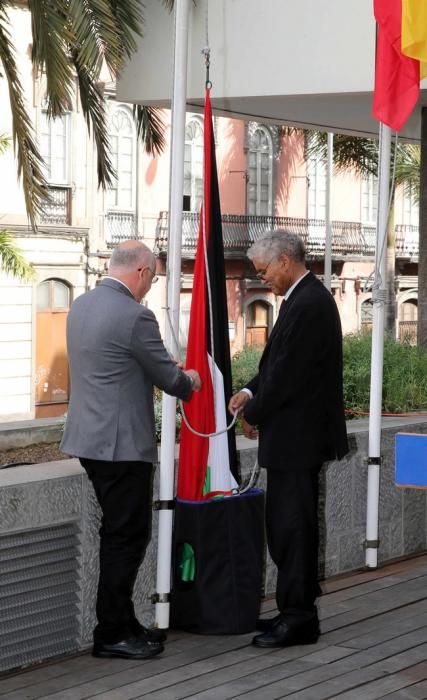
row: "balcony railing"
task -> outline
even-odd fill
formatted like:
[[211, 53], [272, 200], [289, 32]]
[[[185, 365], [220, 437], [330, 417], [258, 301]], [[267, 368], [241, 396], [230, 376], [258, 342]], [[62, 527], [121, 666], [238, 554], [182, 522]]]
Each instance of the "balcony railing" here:
[[134, 239], [138, 237], [137, 230], [136, 217], [134, 212], [130, 212], [111, 210], [106, 213], [105, 218], [105, 225], [104, 234], [107, 245], [112, 246], [129, 239]]
[[42, 213], [40, 219], [41, 224], [71, 225], [71, 204], [72, 198], [71, 187], [49, 186], [49, 201], [44, 204]]
[[[285, 228], [300, 235], [306, 244], [307, 252], [310, 257], [323, 257], [325, 248], [325, 236], [326, 226], [324, 220], [283, 217], [232, 215], [222, 215], [222, 227], [225, 253], [242, 253], [267, 230]], [[334, 257], [355, 256], [375, 256], [376, 226], [366, 226], [359, 222], [332, 221], [332, 253]], [[396, 254], [402, 257], [413, 257], [418, 255], [418, 227], [396, 226]], [[183, 212], [182, 245], [182, 253], [193, 256], [197, 245], [199, 222], [199, 214], [195, 212]], [[156, 245], [159, 252], [167, 251], [168, 225], [168, 211], [162, 211], [159, 217], [156, 233]]]

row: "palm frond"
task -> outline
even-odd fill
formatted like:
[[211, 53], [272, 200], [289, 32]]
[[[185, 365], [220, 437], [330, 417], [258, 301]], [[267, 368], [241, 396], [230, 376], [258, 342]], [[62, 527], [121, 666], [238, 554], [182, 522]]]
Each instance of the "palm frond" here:
[[69, 107], [72, 96], [74, 76], [68, 53], [68, 46], [73, 45], [74, 39], [67, 16], [67, 4], [62, 0], [28, 0], [29, 7], [31, 14], [33, 43], [32, 48], [32, 61], [38, 72], [46, 74], [47, 96], [47, 112], [49, 117], [55, 117], [64, 113]]
[[35, 273], [33, 268], [27, 261], [15, 242], [13, 233], [6, 230], [0, 230], [0, 269], [7, 273], [24, 280], [31, 281], [34, 277]]
[[416, 203], [419, 203], [420, 195], [420, 174], [421, 152], [419, 145], [409, 144], [398, 144], [396, 151], [396, 159], [395, 180], [397, 185], [403, 184], [405, 194]]
[[33, 133], [33, 127], [24, 102], [23, 90], [18, 73], [9, 31], [9, 21], [4, 6], [0, 5], [0, 58], [8, 85], [12, 117], [12, 130], [14, 147], [17, 154], [18, 164], [18, 176], [22, 178], [26, 209], [33, 228], [36, 228], [36, 215], [42, 211], [44, 202], [48, 199], [47, 183], [43, 171], [43, 160], [35, 141]]
[[[69, 7], [69, 18], [74, 39], [72, 45], [73, 51], [79, 66], [83, 66], [95, 81], [99, 76], [104, 59], [112, 77], [115, 77], [122, 66], [124, 57], [127, 53], [128, 45], [135, 51], [135, 39], [130, 31], [129, 38], [126, 33], [126, 19], [116, 18], [113, 0], [88, 0], [84, 3], [80, 0], [70, 0]], [[129, 20], [135, 32], [138, 27], [132, 14]]]
[[160, 154], [164, 149], [166, 144], [165, 135], [165, 125], [163, 117], [163, 110], [156, 108], [137, 105], [133, 105], [133, 113], [137, 123], [137, 134], [142, 140], [146, 150], [149, 154], [154, 156]]
[[107, 130], [105, 104], [103, 94], [99, 86], [93, 79], [84, 66], [79, 63], [78, 59], [74, 55], [73, 60], [75, 66], [76, 66], [82, 109], [87, 125], [89, 133], [93, 132], [93, 136], [95, 141], [97, 152], [97, 171], [99, 184], [103, 187], [107, 187], [111, 185], [115, 176], [114, 168], [109, 154], [110, 148]]
[[11, 140], [9, 136], [5, 134], [0, 134], [0, 155], [4, 154], [11, 144]]
[[[340, 134], [334, 134], [333, 149], [333, 157], [334, 165], [337, 171], [352, 170], [360, 175], [377, 174], [378, 168], [378, 146], [376, 142], [370, 139], [356, 137]], [[306, 158], [317, 157], [327, 159], [327, 133], [323, 132], [311, 132], [306, 147]]]
[[[142, 28], [144, 23], [144, 19], [142, 10], [143, 6], [140, 0], [128, 0], [124, 3], [119, 0], [109, 0], [115, 19], [120, 41], [124, 54], [122, 58], [125, 56], [130, 57], [136, 49], [135, 34], [142, 35]], [[117, 67], [118, 71], [122, 68], [119, 64]]]

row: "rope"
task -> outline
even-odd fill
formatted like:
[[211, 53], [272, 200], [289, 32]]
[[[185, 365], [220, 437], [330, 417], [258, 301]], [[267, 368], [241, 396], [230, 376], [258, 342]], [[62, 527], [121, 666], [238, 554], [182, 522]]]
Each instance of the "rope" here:
[[[368, 283], [371, 277], [374, 276], [374, 279], [372, 287], [372, 300], [373, 304], [384, 305], [387, 298], [387, 290], [380, 288], [383, 282], [380, 271], [381, 263], [386, 250], [387, 236], [384, 236], [384, 238], [380, 252], [373, 271], [368, 277], [364, 286], [364, 291], [366, 291]], [[398, 135], [395, 131], [394, 136], [395, 143], [392, 176], [390, 181], [388, 205], [387, 206], [387, 226], [388, 224], [392, 203], [396, 171], [396, 156]], [[378, 179], [380, 179], [380, 171], [378, 174]], [[381, 128], [383, 128], [381, 123]]]

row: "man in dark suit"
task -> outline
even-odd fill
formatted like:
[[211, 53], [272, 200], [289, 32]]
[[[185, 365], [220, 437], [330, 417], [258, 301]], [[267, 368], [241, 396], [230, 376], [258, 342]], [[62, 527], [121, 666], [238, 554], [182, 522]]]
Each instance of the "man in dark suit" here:
[[100, 569], [96, 610], [98, 623], [94, 631], [93, 656], [145, 659], [163, 651], [162, 631], [145, 629], [136, 618], [132, 598], [134, 582], [150, 538], [151, 524], [153, 462], [157, 461], [153, 399], [153, 384], [182, 400], [188, 400], [193, 390], [200, 390], [201, 383], [197, 370], [182, 371], [170, 357], [163, 344], [154, 313], [140, 303], [157, 276], [155, 255], [140, 241], [126, 241], [114, 250], [110, 262], [110, 276], [103, 279], [99, 286], [77, 298], [71, 307], [67, 325], [67, 341], [71, 380], [71, 398], [61, 447], [64, 452], [78, 457], [91, 480], [102, 511], [100, 535]]
[[343, 457], [348, 450], [343, 401], [342, 370], [342, 335], [339, 315], [334, 299], [319, 280], [305, 268], [305, 246], [298, 236], [290, 232], [277, 230], [267, 233], [247, 251], [261, 281], [276, 294], [284, 296], [278, 317], [261, 357], [258, 374], [239, 392], [231, 398], [229, 408], [232, 413], [243, 409], [245, 435], [256, 438], [256, 425], [259, 432], [258, 464], [267, 469], [266, 512], [266, 527], [269, 552], [278, 569], [276, 597], [279, 614], [271, 620], [259, 620], [260, 634], [254, 637], [253, 644], [259, 647], [270, 648], [316, 642], [320, 633], [315, 601], [318, 594], [318, 473], [324, 461]]

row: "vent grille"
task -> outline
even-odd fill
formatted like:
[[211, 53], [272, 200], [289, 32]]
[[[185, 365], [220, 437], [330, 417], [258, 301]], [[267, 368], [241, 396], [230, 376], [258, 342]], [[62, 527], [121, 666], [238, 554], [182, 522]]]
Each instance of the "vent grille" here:
[[80, 567], [81, 545], [77, 523], [68, 523], [58, 526], [0, 536], [0, 672], [42, 661], [50, 657], [78, 650], [79, 645], [80, 615]]

